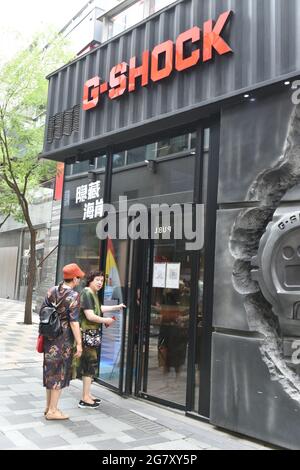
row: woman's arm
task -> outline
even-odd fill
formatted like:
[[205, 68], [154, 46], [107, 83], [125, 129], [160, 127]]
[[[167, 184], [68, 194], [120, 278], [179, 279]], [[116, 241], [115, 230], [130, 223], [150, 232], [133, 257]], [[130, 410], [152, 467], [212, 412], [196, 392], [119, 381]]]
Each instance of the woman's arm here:
[[120, 310], [120, 309], [125, 308], [126, 308], [126, 305], [122, 304], [118, 304], [120, 305], [110, 306], [101, 305], [101, 309], [102, 313], [109, 313]]
[[75, 355], [75, 357], [79, 358], [81, 356], [82, 352], [82, 346], [81, 333], [80, 329], [79, 322], [74, 321], [69, 323], [72, 330], [76, 343], [77, 349]]
[[68, 312], [69, 316], [70, 326], [74, 336], [76, 342], [77, 348], [76, 353], [73, 355], [77, 358], [81, 357], [82, 351], [82, 341], [79, 320], [80, 297], [78, 293], [74, 293], [74, 297], [69, 306]]
[[88, 321], [95, 323], [102, 324], [110, 325], [115, 321], [111, 318], [106, 318], [100, 317], [96, 315], [95, 314], [93, 310], [84, 310], [84, 313]]

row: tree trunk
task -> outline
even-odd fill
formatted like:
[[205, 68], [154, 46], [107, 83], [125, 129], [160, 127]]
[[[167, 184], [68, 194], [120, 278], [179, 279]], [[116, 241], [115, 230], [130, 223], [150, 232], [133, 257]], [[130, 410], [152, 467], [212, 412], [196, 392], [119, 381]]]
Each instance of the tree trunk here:
[[35, 282], [36, 270], [36, 237], [37, 235], [35, 230], [31, 228], [30, 233], [30, 254], [28, 270], [28, 283], [26, 297], [25, 310], [24, 323], [28, 325], [32, 324], [32, 303], [33, 291]]

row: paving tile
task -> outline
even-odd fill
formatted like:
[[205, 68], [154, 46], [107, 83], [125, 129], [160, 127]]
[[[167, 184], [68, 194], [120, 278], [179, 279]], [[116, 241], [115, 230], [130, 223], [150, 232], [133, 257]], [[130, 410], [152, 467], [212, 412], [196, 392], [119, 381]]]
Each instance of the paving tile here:
[[171, 431], [167, 430], [169, 431], [166, 431], [159, 433], [162, 437], [168, 440], [176, 440], [185, 439], [186, 436], [182, 434], [176, 433], [178, 432]]
[[120, 442], [121, 443], [130, 443], [135, 442], [137, 441], [133, 438], [129, 436], [125, 435], [123, 436], [116, 436], [116, 440]]
[[39, 447], [41, 449], [48, 449], [53, 448], [53, 449], [68, 445], [68, 443], [60, 436], [52, 436], [54, 437], [49, 437], [42, 439], [39, 442], [37, 439], [36, 443]]
[[21, 432], [17, 431], [10, 431], [6, 433], [6, 437], [11, 441], [12, 441], [17, 448], [22, 449], [38, 450], [40, 449], [38, 445], [37, 445], [33, 442], [25, 437]]
[[150, 445], [149, 447], [154, 450], [202, 450], [200, 446], [196, 446], [195, 444], [190, 443], [185, 440], [179, 440], [175, 441], [166, 442], [163, 444], [159, 443], [159, 444]]
[[[203, 442], [199, 441], [201, 440], [187, 438], [186, 441], [187, 442], [196, 447], [199, 447], [204, 450], [211, 450], [213, 447], [207, 443]], [[216, 449], [215, 447], [214, 449]]]
[[93, 423], [96, 427], [104, 432], [124, 432], [133, 429], [133, 426], [122, 422], [110, 417], [106, 417], [106, 419], [101, 420], [97, 421], [93, 421]]
[[29, 378], [24, 378], [21, 380], [25, 383], [31, 383], [35, 382], [40, 384], [41, 383], [40, 381], [41, 379], [37, 377], [31, 377]]
[[16, 447], [16, 446], [8, 437], [4, 436], [2, 437], [1, 435], [0, 440], [0, 450], [4, 450], [15, 449]]
[[93, 445], [86, 443], [77, 443], [79, 444], [65, 447], [54, 448], [48, 449], [51, 450], [88, 450], [97, 450]]
[[135, 440], [135, 442], [131, 445], [138, 446], [148, 447], [155, 444], [163, 444], [169, 442], [167, 439], [163, 438], [158, 435], [159, 436], [149, 436], [145, 438], [137, 440]]
[[145, 439], [149, 438], [149, 434], [137, 429], [130, 429], [132, 430], [127, 430], [126, 433], [129, 436], [137, 440]]
[[[73, 445], [74, 441], [75, 441], [79, 438], [74, 433], [67, 431], [69, 432], [63, 432], [61, 435], [63, 438], [68, 444], [69, 445]], [[79, 440], [82, 442], [84, 442], [84, 439], [82, 438]], [[43, 437], [49, 437], [45, 433]], [[50, 435], [52, 435], [51, 433]]]
[[1, 390], [0, 393], [0, 400], [6, 400], [8, 398], [16, 397], [18, 396], [16, 392], [7, 387], [6, 390]]
[[145, 446], [141, 446], [139, 447], [134, 447], [130, 449], [133, 450], [151, 450], [151, 448], [146, 446], [144, 447]]
[[93, 444], [92, 444], [96, 449], [101, 450], [129, 450], [130, 448], [131, 447], [127, 444], [118, 442], [117, 440], [112, 439], [110, 440], [101, 441], [97, 442], [93, 442]]
[[[23, 304], [9, 303], [10, 314], [6, 313], [8, 302], [0, 301], [0, 309], [6, 310], [5, 323], [11, 331], [11, 340], [7, 334], [7, 329], [0, 330], [10, 342], [6, 348], [0, 333], [0, 399], [6, 403], [0, 407], [0, 449], [9, 446], [19, 449], [53, 449], [58, 450], [67, 449], [71, 450], [90, 449], [117, 450], [134, 449], [152, 450], [245, 449], [266, 449], [260, 444], [235, 437], [208, 424], [199, 422], [186, 417], [183, 412], [177, 412], [133, 398], [126, 399], [97, 384], [92, 384], [92, 393], [104, 400], [98, 410], [81, 410], [76, 407], [81, 395], [82, 383], [78, 380], [72, 381], [70, 387], [64, 390], [59, 406], [70, 415], [70, 420], [61, 422], [46, 422], [43, 415], [45, 403], [45, 390], [42, 385], [42, 356], [35, 353], [35, 344], [37, 332], [37, 324], [29, 328], [15, 322], [22, 321], [23, 315], [18, 313]], [[17, 332], [19, 343], [12, 344]]]
[[66, 431], [63, 425], [54, 423], [50, 425], [49, 424], [51, 423], [45, 420], [45, 422], [44, 426], [40, 426], [36, 429], [35, 430], [38, 436], [35, 436], [41, 438], [54, 436], [58, 435], [62, 435], [66, 433]]
[[10, 425], [4, 426], [3, 425], [2, 430], [6, 436], [8, 432], [14, 431], [18, 431], [22, 432], [28, 430], [37, 429], [38, 427], [43, 425], [43, 423], [38, 421], [34, 422], [32, 422], [32, 418], [31, 420], [25, 423], [12, 424]]
[[22, 384], [22, 382], [20, 378], [19, 377], [11, 376], [4, 376], [0, 377], [0, 384], [3, 385], [9, 385]]
[[[10, 416], [7, 416], [6, 419], [9, 423], [13, 425], [22, 424], [32, 423], [33, 422], [33, 418], [32, 414], [20, 415], [10, 414]], [[40, 420], [40, 417], [36, 417], [35, 420], [38, 421]]]
[[88, 425], [78, 427], [73, 429], [72, 430], [73, 433], [80, 437], [83, 436], [92, 436], [96, 435], [99, 431], [97, 427], [96, 427], [90, 423], [86, 424]]

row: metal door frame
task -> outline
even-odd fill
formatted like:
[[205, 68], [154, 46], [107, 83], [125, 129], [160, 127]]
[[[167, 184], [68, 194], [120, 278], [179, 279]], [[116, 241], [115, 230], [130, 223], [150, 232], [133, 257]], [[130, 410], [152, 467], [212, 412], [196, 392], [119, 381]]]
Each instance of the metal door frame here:
[[[200, 360], [201, 382], [199, 389], [199, 402], [195, 404], [194, 390], [195, 382], [196, 349], [197, 337], [198, 282], [201, 254], [200, 252], [191, 253], [191, 295], [189, 329], [186, 402], [185, 406], [154, 397], [149, 395], [142, 386], [147, 384], [147, 374], [146, 367], [148, 363], [150, 309], [151, 303], [151, 292], [153, 269], [153, 251], [154, 245], [153, 240], [144, 241], [143, 264], [145, 268], [142, 273], [135, 273], [143, 276], [142, 285], [142, 298], [141, 319], [139, 327], [138, 363], [134, 394], [145, 399], [179, 409], [185, 410], [187, 415], [205, 420], [209, 420], [211, 373], [211, 352], [213, 313], [213, 290], [217, 200], [219, 161], [220, 133], [220, 116], [218, 115], [209, 121], [199, 123], [197, 131], [197, 142], [195, 170], [194, 193], [193, 203], [206, 204], [205, 231], [204, 260], [203, 314], [203, 337], [200, 344]], [[210, 128], [210, 138], [208, 174], [204, 175], [203, 160], [204, 129]], [[208, 178], [209, 183], [206, 195], [203, 196], [203, 178]], [[131, 393], [129, 387], [126, 393]], [[197, 407], [197, 412], [192, 410]]]

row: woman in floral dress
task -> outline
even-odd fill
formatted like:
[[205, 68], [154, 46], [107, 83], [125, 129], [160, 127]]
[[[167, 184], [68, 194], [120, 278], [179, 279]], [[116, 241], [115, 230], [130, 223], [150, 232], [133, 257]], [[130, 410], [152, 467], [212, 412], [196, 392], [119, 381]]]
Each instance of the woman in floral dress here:
[[45, 413], [46, 420], [57, 420], [68, 419], [68, 416], [63, 413], [57, 408], [62, 389], [69, 386], [72, 374], [72, 367], [74, 340], [74, 336], [75, 338], [77, 349], [74, 356], [79, 358], [82, 353], [81, 334], [79, 324], [80, 298], [79, 293], [74, 290], [79, 284], [84, 274], [76, 264], [64, 266], [63, 271], [64, 281], [57, 286], [50, 289], [43, 305], [50, 303], [54, 305], [60, 304], [57, 310], [60, 316], [60, 320], [62, 329], [62, 334], [55, 339], [44, 338], [43, 383], [47, 390], [47, 403]]

